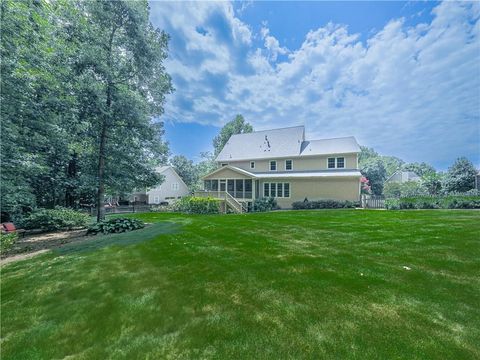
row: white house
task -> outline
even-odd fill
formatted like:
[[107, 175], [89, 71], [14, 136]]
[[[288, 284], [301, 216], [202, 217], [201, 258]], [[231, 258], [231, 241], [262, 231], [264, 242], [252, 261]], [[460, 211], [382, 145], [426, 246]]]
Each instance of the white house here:
[[164, 181], [158, 186], [152, 189], [150, 189], [146, 192], [148, 204], [158, 204], [164, 202], [168, 202], [170, 203], [180, 198], [189, 194], [189, 190], [187, 186], [181, 178], [177, 173], [172, 166], [163, 166], [156, 169], [158, 173], [164, 176]]
[[142, 192], [136, 191], [130, 197], [130, 201], [135, 203], [158, 204], [166, 202], [171, 203], [189, 194], [189, 190], [187, 186], [172, 166], [161, 166], [155, 170], [164, 177], [163, 182], [156, 187]]
[[421, 180], [421, 177], [419, 176], [414, 172], [410, 171], [404, 171], [398, 170], [388, 178], [385, 182], [386, 183], [392, 182], [403, 183], [410, 181], [412, 181], [417, 182]]

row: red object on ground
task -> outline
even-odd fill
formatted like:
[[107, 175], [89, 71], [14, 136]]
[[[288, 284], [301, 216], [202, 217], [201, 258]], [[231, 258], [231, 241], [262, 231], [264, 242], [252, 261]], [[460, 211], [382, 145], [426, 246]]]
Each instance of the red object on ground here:
[[17, 230], [14, 224], [10, 222], [6, 222], [8, 223], [2, 223], [2, 225], [5, 230], [5, 231], [10, 232], [16, 232]]

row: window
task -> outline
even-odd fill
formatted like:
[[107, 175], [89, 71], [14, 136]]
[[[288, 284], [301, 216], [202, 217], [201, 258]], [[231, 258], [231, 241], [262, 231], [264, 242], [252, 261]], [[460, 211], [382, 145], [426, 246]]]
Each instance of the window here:
[[276, 197], [276, 183], [271, 183], [270, 186], [270, 196], [272, 197]]
[[154, 203], [159, 203], [159, 196], [154, 196]]
[[340, 157], [338, 158], [337, 159], [337, 168], [344, 168], [345, 166], [345, 161], [344, 157]]
[[251, 169], [255, 169], [255, 162], [253, 161], [250, 162], [250, 167]]
[[288, 183], [264, 183], [264, 192], [263, 196], [266, 197], [287, 198], [291, 197], [290, 196], [290, 184]]
[[214, 191], [218, 191], [218, 180], [211, 180], [211, 190]]
[[175, 182], [171, 184], [172, 189], [173, 191], [177, 191], [179, 188], [179, 183]]
[[335, 168], [335, 158], [328, 158], [328, 167], [329, 169], [334, 168]]
[[283, 183], [277, 183], [277, 197], [281, 198], [282, 196], [283, 198]]
[[285, 160], [285, 170], [292, 170], [293, 166], [293, 161], [291, 160]]
[[226, 191], [226, 180], [220, 180], [220, 191]]
[[340, 168], [345, 168], [345, 158], [343, 157], [339, 157], [337, 158], [328, 158], [328, 161], [327, 166], [329, 169]]
[[277, 169], [277, 162], [273, 160], [271, 161], [270, 162], [270, 170], [272, 171], [276, 171]]
[[223, 167], [228, 165], [228, 163], [222, 163], [221, 166]]

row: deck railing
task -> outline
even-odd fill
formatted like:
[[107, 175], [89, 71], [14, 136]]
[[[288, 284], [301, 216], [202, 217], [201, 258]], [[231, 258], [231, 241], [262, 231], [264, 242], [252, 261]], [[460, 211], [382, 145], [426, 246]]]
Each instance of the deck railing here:
[[235, 212], [240, 213], [247, 211], [246, 205], [239, 201], [229, 193], [226, 191], [204, 190], [194, 192], [194, 196], [201, 197], [210, 197], [222, 200], [232, 208]]

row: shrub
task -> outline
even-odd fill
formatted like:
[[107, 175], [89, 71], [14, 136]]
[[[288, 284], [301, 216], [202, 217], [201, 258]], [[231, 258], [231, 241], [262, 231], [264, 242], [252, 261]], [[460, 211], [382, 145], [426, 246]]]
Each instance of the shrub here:
[[436, 197], [426, 196], [420, 196], [395, 199], [387, 199], [385, 202], [386, 208], [391, 210], [406, 209], [480, 209], [480, 196], [450, 195], [448, 196], [440, 196]]
[[177, 211], [192, 214], [218, 214], [220, 211], [220, 200], [210, 197], [201, 197], [187, 196], [189, 197], [184, 197], [175, 203], [172, 207]]
[[9, 233], [0, 233], [0, 252], [3, 253], [11, 248], [15, 243], [17, 239], [18, 238], [17, 233], [13, 232]]
[[257, 212], [264, 212], [273, 210], [278, 208], [277, 202], [276, 202], [275, 198], [271, 197], [263, 197], [261, 198], [255, 199], [253, 203], [253, 207], [252, 211]]
[[88, 214], [65, 208], [58, 207], [54, 209], [39, 209], [34, 211], [27, 217], [23, 221], [23, 227], [27, 229], [57, 230], [62, 229], [68, 229], [86, 227], [89, 221], [89, 216]]
[[101, 233], [105, 234], [112, 233], [118, 233], [140, 229], [144, 227], [144, 223], [138, 219], [130, 218], [112, 218], [107, 220], [106, 220], [90, 225], [88, 229], [87, 234], [95, 234]]
[[292, 203], [292, 208], [296, 210], [303, 209], [323, 209], [344, 208], [354, 208], [360, 205], [356, 202], [348, 201], [343, 201], [328, 199], [312, 201], [305, 200]]

